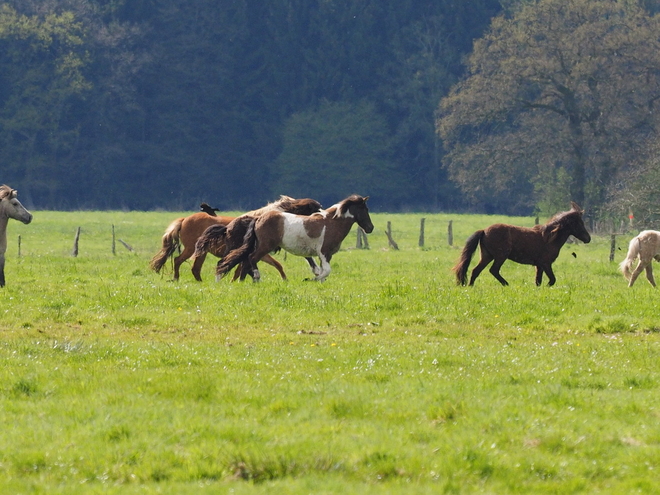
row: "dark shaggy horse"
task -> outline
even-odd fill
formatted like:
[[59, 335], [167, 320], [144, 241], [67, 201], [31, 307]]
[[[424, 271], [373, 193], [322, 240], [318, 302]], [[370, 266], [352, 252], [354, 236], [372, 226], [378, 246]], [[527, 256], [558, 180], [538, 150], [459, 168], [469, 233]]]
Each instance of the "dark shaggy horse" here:
[[503, 286], [509, 284], [500, 274], [500, 269], [507, 258], [518, 263], [536, 266], [536, 285], [541, 285], [543, 273], [549, 278], [548, 286], [552, 286], [556, 280], [552, 268], [552, 264], [558, 256], [561, 248], [571, 235], [585, 243], [589, 243], [591, 238], [585, 227], [582, 217], [583, 212], [577, 204], [573, 203], [570, 211], [557, 214], [546, 224], [528, 228], [502, 224], [494, 224], [484, 230], [479, 230], [469, 237], [458, 261], [453, 270], [456, 274], [457, 284], [466, 285], [468, 268], [474, 253], [479, 245], [481, 249], [481, 259], [472, 272], [469, 284], [471, 287], [479, 275], [488, 264], [493, 263], [489, 271]]

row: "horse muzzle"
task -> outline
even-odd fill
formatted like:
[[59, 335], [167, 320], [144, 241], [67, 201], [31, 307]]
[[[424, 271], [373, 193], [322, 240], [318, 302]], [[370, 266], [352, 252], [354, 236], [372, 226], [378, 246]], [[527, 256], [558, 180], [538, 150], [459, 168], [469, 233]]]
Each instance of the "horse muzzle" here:
[[29, 213], [28, 214], [25, 218], [21, 218], [21, 222], [27, 225], [28, 224], [30, 224], [33, 219], [33, 215]]

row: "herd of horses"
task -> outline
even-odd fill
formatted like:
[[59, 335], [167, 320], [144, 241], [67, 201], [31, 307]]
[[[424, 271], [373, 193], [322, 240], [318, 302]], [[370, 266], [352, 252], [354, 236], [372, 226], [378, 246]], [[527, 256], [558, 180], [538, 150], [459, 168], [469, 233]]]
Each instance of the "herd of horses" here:
[[[283, 249], [291, 254], [306, 258], [316, 281], [324, 281], [331, 272], [330, 262], [355, 223], [368, 234], [374, 230], [367, 205], [368, 198], [354, 194], [325, 210], [320, 203], [310, 198], [298, 199], [282, 196], [275, 202], [237, 217], [217, 216], [217, 210], [202, 202], [200, 212], [174, 220], [168, 227], [162, 237], [162, 247], [150, 262], [151, 269], [159, 273], [170, 258], [173, 263], [173, 279], [179, 280], [181, 263], [193, 257], [192, 273], [196, 280], [201, 281], [201, 269], [206, 257], [209, 253], [219, 258], [216, 268], [216, 281], [235, 268], [234, 280], [252, 277], [255, 282], [261, 280], [257, 262], [263, 261], [277, 269], [282, 279], [287, 279], [283, 266], [269, 254]], [[489, 272], [504, 286], [509, 285], [499, 271], [506, 260], [534, 266], [536, 270], [535, 285], [541, 285], [544, 273], [548, 279], [548, 285], [554, 285], [557, 280], [551, 267], [570, 235], [587, 244], [592, 240], [583, 222], [584, 211], [573, 202], [571, 210], [557, 214], [545, 224], [528, 228], [498, 223], [473, 233], [468, 239], [453, 270], [457, 284], [472, 286], [479, 275], [490, 264]], [[619, 268], [631, 288], [643, 270], [651, 286], [656, 286], [652, 269], [652, 260], [660, 261], [660, 232], [646, 229], [630, 241], [626, 258], [620, 263]], [[6, 185], [0, 185], [0, 288], [5, 286], [4, 272], [8, 219], [15, 219], [29, 225], [33, 215], [17, 200], [17, 191]], [[472, 271], [468, 282], [469, 266], [476, 249], [480, 247], [480, 260]], [[632, 268], [637, 259], [637, 267]]]

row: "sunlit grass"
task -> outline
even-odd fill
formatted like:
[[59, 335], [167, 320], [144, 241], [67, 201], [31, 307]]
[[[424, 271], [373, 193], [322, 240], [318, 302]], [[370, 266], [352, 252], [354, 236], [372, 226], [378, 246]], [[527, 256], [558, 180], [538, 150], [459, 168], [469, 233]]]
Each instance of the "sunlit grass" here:
[[[369, 250], [355, 250], [353, 233], [332, 261], [332, 272], [325, 283], [304, 282], [310, 271], [302, 259], [278, 254], [290, 279], [284, 283], [273, 269], [263, 265], [261, 284], [213, 282], [213, 260], [207, 260], [202, 283], [195, 282], [185, 264], [179, 284], [148, 270], [148, 260], [159, 249], [160, 235], [177, 213], [77, 213], [37, 212], [32, 225], [11, 224], [6, 287], [0, 291], [0, 357], [0, 417], [5, 427], [0, 434], [0, 490], [6, 492], [91, 493], [194, 493], [232, 490], [236, 493], [483, 493], [652, 492], [659, 482], [657, 456], [660, 439], [657, 291], [641, 279], [631, 291], [616, 268], [626, 249], [609, 263], [609, 239], [595, 237], [591, 245], [567, 245], [555, 265], [556, 286], [534, 286], [534, 268], [506, 263], [502, 271], [511, 285], [504, 288], [485, 271], [473, 287], [457, 287], [450, 271], [468, 234], [503, 218], [479, 216], [375, 214]], [[384, 232], [388, 219], [401, 250], [389, 250]], [[119, 244], [111, 253], [111, 225], [118, 236], [135, 249], [132, 253]], [[419, 217], [426, 216], [426, 245], [418, 248]], [[82, 229], [78, 258], [70, 255], [76, 227]], [[447, 221], [453, 220], [454, 246], [447, 246]], [[505, 219], [528, 226], [533, 219]], [[17, 257], [17, 235], [21, 235], [21, 258]]]

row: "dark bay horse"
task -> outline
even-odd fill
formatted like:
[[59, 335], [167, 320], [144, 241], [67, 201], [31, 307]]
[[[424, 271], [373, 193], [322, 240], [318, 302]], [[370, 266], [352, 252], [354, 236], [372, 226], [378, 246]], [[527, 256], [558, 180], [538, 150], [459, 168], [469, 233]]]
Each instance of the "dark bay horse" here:
[[[183, 251], [173, 259], [173, 280], [179, 280], [181, 264], [193, 256], [195, 249], [195, 244], [197, 240], [208, 227], [216, 225], [226, 226], [236, 217], [216, 216], [214, 209], [206, 209], [203, 205], [201, 208], [214, 214], [212, 215], [206, 212], [201, 212], [174, 220], [168, 227], [162, 237], [162, 249], [151, 259], [150, 266], [158, 274], [169, 258], [173, 257], [176, 251], [183, 245]], [[278, 200], [250, 213], [256, 216], [265, 211], [278, 210], [305, 213], [320, 210], [320, 203], [307, 198], [298, 200], [287, 196], [282, 196]], [[204, 254], [194, 260], [192, 272], [196, 280], [201, 281], [201, 270], [207, 253]], [[269, 255], [265, 257], [264, 262], [273, 265], [284, 277], [284, 273], [280, 263]], [[223, 255], [222, 246], [218, 246], [219, 251], [208, 251], [219, 257]]]
[[591, 238], [583, 222], [583, 211], [576, 203], [572, 203], [572, 207], [570, 211], [557, 214], [546, 224], [528, 228], [502, 224], [494, 224], [484, 230], [479, 230], [469, 237], [457, 263], [453, 268], [458, 284], [466, 285], [468, 268], [474, 253], [479, 245], [481, 249], [481, 259], [472, 272], [469, 284], [471, 287], [481, 272], [489, 263], [494, 262], [489, 271], [505, 287], [508, 283], [500, 274], [500, 268], [508, 258], [518, 263], [536, 266], [536, 286], [541, 285], [543, 273], [549, 278], [548, 286], [552, 286], [556, 280], [552, 268], [552, 264], [558, 256], [561, 248], [571, 234], [584, 243], [589, 243]]
[[247, 261], [255, 283], [260, 280], [260, 274], [256, 264], [267, 253], [281, 248], [292, 254], [305, 257], [319, 256], [320, 266], [312, 267], [316, 281], [324, 281], [330, 273], [330, 260], [339, 250], [342, 242], [355, 222], [369, 234], [374, 228], [369, 215], [367, 204], [368, 196], [351, 195], [336, 205], [309, 216], [304, 216], [274, 211], [268, 212], [251, 222], [241, 247], [229, 252], [217, 266], [216, 277], [221, 278], [237, 264]]
[[29, 224], [33, 218], [32, 214], [17, 200], [17, 191], [6, 185], [0, 185], [0, 287], [5, 287], [5, 281], [4, 269], [5, 263], [5, 254], [7, 247], [7, 236], [6, 231], [9, 218], [20, 221], [25, 224]]

